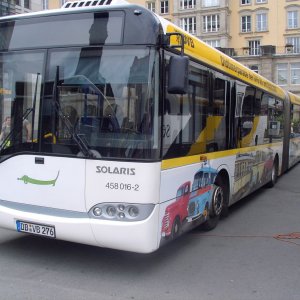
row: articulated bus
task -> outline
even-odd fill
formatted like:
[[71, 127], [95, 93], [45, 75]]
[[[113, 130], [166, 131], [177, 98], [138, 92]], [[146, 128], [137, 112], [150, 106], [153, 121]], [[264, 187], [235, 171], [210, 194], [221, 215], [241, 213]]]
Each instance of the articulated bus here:
[[300, 160], [300, 98], [284, 90], [227, 56], [143, 7], [113, 0], [67, 2], [61, 9], [0, 18], [0, 120], [1, 124], [0, 145], [0, 226], [15, 231], [91, 245], [141, 253], [149, 253], [198, 225], [209, 231], [217, 226], [220, 217], [228, 214], [228, 207], [260, 187], [275, 184], [278, 177]]

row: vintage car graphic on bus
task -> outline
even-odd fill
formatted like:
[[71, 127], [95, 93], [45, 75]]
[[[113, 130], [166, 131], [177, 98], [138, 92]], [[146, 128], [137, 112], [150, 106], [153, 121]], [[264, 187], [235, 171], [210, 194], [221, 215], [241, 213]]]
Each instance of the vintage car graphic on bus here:
[[218, 171], [210, 167], [202, 168], [195, 174], [189, 201], [188, 210], [188, 214], [187, 221], [190, 222], [197, 220], [201, 218], [201, 221], [205, 221], [208, 215], [209, 208], [211, 204], [211, 201], [214, 188], [214, 181]]
[[186, 182], [179, 187], [176, 194], [176, 201], [167, 206], [165, 210], [165, 214], [162, 221], [162, 237], [174, 239], [183, 231], [185, 231], [185, 225], [194, 221], [198, 223], [204, 222], [207, 218], [213, 192], [214, 188], [214, 181], [218, 171], [210, 167], [202, 167], [194, 176], [192, 187], [190, 181]]
[[165, 238], [171, 237], [172, 239], [176, 237], [179, 233], [181, 231], [182, 225], [186, 219], [188, 215], [188, 208], [190, 193], [191, 182], [187, 181], [178, 188], [176, 196], [176, 201], [169, 205], [166, 208], [162, 223], [162, 236], [167, 237]]

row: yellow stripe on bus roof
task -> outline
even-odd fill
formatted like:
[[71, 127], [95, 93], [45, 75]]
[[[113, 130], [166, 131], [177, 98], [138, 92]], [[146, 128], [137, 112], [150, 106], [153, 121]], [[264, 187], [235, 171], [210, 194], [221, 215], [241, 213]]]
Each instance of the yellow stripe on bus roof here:
[[[166, 32], [169, 33], [178, 32], [184, 35], [185, 41], [184, 52], [209, 66], [211, 66], [216, 69], [222, 72], [233, 76], [240, 79], [245, 82], [260, 88], [280, 98], [285, 99], [285, 93], [283, 89], [256, 73], [252, 71], [240, 63], [226, 55], [216, 49], [211, 47], [202, 41], [189, 34], [173, 24], [168, 22], [166, 29]], [[179, 44], [178, 36], [171, 36], [171, 45], [175, 45]]]
[[296, 95], [289, 92], [287, 93], [289, 94], [292, 104], [295, 104], [300, 105], [300, 97]]

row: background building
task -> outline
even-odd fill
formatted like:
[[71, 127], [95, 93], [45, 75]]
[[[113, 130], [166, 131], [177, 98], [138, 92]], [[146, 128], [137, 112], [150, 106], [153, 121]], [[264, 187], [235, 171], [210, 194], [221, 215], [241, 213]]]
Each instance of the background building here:
[[168, 18], [182, 28], [244, 64], [251, 69], [293, 93], [300, 95], [300, 0], [169, 0], [155, 1], [129, 0], [130, 2], [140, 4], [154, 11], [165, 18], [164, 7], [169, 7]]
[[10, 15], [15, 14], [25, 13], [33, 11], [39, 11], [43, 9], [42, 2], [44, 1], [40, 0], [0, 0], [0, 16]]
[[16, 13], [26, 13], [34, 11], [39, 11], [43, 9], [42, 2], [41, 0], [15, 0], [16, 6]]
[[0, 1], [0, 16], [11, 15], [11, 14], [15, 14], [15, 1], [1, 0]]
[[230, 0], [230, 7], [231, 12], [230, 21], [230, 31], [231, 37], [230, 47], [234, 49], [234, 58], [262, 75], [286, 89], [300, 95], [300, 0]]

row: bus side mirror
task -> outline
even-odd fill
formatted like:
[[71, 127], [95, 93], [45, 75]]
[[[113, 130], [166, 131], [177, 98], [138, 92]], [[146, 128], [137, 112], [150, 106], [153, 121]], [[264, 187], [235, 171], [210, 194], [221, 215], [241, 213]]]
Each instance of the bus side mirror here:
[[170, 59], [169, 65], [168, 80], [168, 93], [171, 94], [186, 94], [188, 89], [188, 76], [189, 58], [185, 56], [172, 56]]

